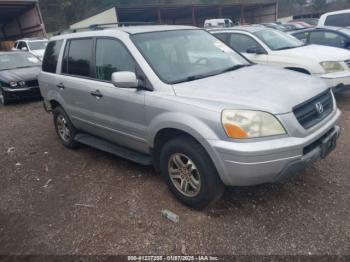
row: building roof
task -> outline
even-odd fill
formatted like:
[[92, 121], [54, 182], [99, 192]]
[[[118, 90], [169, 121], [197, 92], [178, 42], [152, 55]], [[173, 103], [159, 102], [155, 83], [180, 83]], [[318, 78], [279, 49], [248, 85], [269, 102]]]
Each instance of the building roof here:
[[131, 8], [136, 7], [159, 6], [193, 6], [193, 5], [197, 6], [201, 6], [224, 5], [242, 5], [240, 4], [249, 5], [264, 4], [277, 3], [277, 0], [228, 0], [230, 1], [224, 0], [216, 0], [208, 2], [206, 2], [198, 0], [179, 0], [175, 1], [153, 0], [143, 0], [141, 5], [138, 1], [132, 1], [132, 0], [125, 3], [116, 4], [115, 6], [120, 7], [129, 7]]
[[0, 24], [3, 24], [7, 22], [17, 16], [21, 14], [30, 8], [34, 5], [37, 4], [38, 0], [19, 0], [21, 1], [13, 0], [0, 0]]

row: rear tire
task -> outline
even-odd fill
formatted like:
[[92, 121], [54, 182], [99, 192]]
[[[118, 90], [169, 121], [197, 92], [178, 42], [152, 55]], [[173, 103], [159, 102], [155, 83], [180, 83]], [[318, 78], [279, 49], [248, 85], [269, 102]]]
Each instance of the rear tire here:
[[75, 137], [77, 133], [77, 131], [73, 125], [65, 111], [60, 107], [56, 107], [53, 111], [54, 123], [57, 135], [64, 146], [70, 149], [74, 149], [77, 148], [79, 144], [74, 140]]
[[165, 144], [161, 150], [160, 161], [161, 172], [170, 190], [180, 201], [186, 205], [196, 209], [202, 209], [214, 203], [221, 198], [225, 190], [225, 188], [210, 157], [204, 148], [196, 141], [189, 137], [181, 136], [171, 140]]

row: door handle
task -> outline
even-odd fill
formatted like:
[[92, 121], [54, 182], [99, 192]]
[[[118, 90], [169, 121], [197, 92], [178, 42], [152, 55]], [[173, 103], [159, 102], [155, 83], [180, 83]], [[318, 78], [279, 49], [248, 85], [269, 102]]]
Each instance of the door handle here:
[[90, 94], [95, 97], [98, 98], [98, 99], [103, 97], [102, 93], [98, 90], [94, 91], [93, 90]]
[[65, 87], [63, 83], [60, 83], [56, 86], [60, 89], [65, 89]]

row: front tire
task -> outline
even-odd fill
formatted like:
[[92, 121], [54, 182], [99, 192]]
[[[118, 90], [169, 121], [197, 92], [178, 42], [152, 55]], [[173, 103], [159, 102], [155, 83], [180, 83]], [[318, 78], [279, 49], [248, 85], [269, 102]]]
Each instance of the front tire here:
[[5, 95], [3, 91], [0, 89], [0, 103], [5, 106], [6, 105], [10, 104], [9, 103], [8, 100], [7, 100]]
[[64, 146], [70, 149], [74, 149], [78, 147], [78, 143], [74, 140], [75, 136], [77, 133], [77, 131], [73, 125], [65, 111], [60, 107], [56, 107], [53, 111], [54, 123], [57, 135]]
[[160, 161], [161, 172], [170, 190], [180, 201], [186, 205], [196, 209], [202, 209], [220, 199], [224, 192], [225, 188], [210, 157], [204, 148], [192, 138], [184, 136], [180, 136], [167, 142], [161, 150]]

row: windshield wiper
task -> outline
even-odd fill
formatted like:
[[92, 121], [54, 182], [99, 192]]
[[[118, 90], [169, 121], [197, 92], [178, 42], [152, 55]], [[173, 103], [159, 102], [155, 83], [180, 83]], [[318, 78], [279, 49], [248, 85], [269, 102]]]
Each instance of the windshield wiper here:
[[291, 49], [297, 48], [309, 45], [310, 44], [305, 43], [304, 44], [297, 46], [282, 47], [277, 49], [274, 50], [277, 51]]
[[181, 79], [177, 81], [172, 82], [172, 84], [177, 84], [187, 82], [193, 81], [205, 78], [210, 76], [212, 75], [193, 75], [195, 76], [190, 76], [183, 79]]
[[242, 68], [245, 67], [252, 66], [249, 64], [238, 64], [240, 65], [235, 65], [224, 70], [219, 73], [221, 74], [227, 72], [229, 72], [237, 70]]
[[198, 75], [190, 76], [180, 80], [172, 82], [172, 84], [177, 84], [187, 82], [189, 82], [201, 79], [208, 77], [209, 77], [221, 74], [228, 72], [237, 70], [243, 67], [252, 66], [249, 64], [238, 64], [240, 65], [235, 65], [219, 72], [214, 72], [216, 73]]
[[287, 47], [283, 47], [275, 49], [275, 51], [277, 51], [291, 49], [299, 47], [300, 46], [289, 46]]

